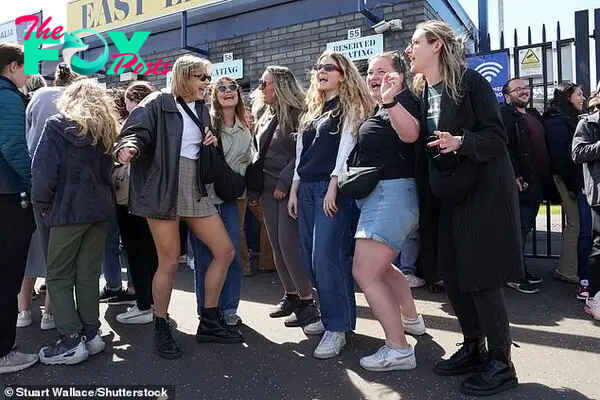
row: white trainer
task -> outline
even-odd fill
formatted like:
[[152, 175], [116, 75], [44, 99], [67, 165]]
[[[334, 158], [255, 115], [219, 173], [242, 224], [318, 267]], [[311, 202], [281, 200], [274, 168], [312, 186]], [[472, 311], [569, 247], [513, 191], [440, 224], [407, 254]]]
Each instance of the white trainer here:
[[384, 345], [374, 354], [360, 359], [360, 363], [361, 367], [367, 370], [377, 372], [399, 370], [408, 370], [415, 369], [417, 365], [413, 347], [411, 346], [406, 349], [394, 349]]
[[594, 297], [590, 298], [589, 296], [587, 300], [586, 299], [586, 304], [584, 308], [584, 311], [592, 316], [595, 320], [600, 320], [600, 292], [598, 292]]
[[308, 335], [319, 335], [324, 333], [325, 332], [325, 328], [321, 320], [319, 320], [315, 322], [308, 325], [303, 328], [304, 333]]
[[408, 282], [410, 288], [418, 288], [423, 286], [427, 283], [422, 279], [414, 275], [408, 274], [410, 275], [405, 275], [406, 278]]
[[342, 349], [346, 344], [346, 339], [345, 332], [341, 332], [325, 331], [323, 336], [319, 344], [315, 350], [313, 356], [318, 359], [328, 359], [339, 355]]
[[402, 322], [404, 329], [405, 333], [415, 336], [420, 336], [426, 334], [426, 329], [424, 321], [422, 315], [418, 313], [416, 320], [410, 320], [402, 316]]
[[52, 314], [46, 313], [42, 313], [42, 318], [40, 324], [40, 329], [43, 330], [51, 330], [56, 328], [54, 317]]
[[17, 351], [13, 349], [9, 353], [2, 357], [0, 357], [0, 374], [10, 373], [20, 371], [25, 369], [31, 366], [37, 362], [39, 358], [37, 354], [25, 354]]
[[126, 324], [145, 324], [149, 323], [153, 321], [153, 315], [152, 308], [143, 311], [138, 309], [137, 305], [127, 309], [127, 312], [116, 315], [116, 320], [121, 323]]
[[26, 311], [23, 311], [19, 312], [17, 319], [16, 327], [20, 328], [25, 327], [32, 325], [32, 315], [30, 310]]
[[95, 355], [100, 353], [105, 350], [106, 344], [103, 340], [100, 335], [100, 331], [98, 331], [98, 332], [91, 340], [86, 337], [84, 340], [85, 340], [85, 347], [86, 349], [89, 353], [89, 355]]

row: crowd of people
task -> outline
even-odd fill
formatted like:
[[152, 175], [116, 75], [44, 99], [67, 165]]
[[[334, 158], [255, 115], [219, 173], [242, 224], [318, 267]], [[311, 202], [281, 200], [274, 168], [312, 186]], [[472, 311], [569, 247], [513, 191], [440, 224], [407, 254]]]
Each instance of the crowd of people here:
[[[590, 114], [580, 120], [585, 100], [580, 86], [570, 83], [560, 84], [542, 116], [528, 109], [530, 90], [522, 79], [512, 78], [503, 89], [506, 102], [499, 107], [490, 83], [466, 65], [465, 40], [441, 20], [419, 24], [406, 50], [380, 53], [369, 60], [365, 79], [351, 60], [339, 53], [325, 52], [316, 60], [306, 92], [287, 66], [267, 66], [248, 102], [235, 78], [223, 76], [211, 83], [211, 63], [188, 54], [174, 62], [172, 86], [161, 91], [140, 80], [124, 89], [107, 89], [59, 64], [53, 87], [45, 87], [44, 78], [24, 75], [24, 49], [18, 44], [0, 44], [0, 274], [0, 373], [16, 372], [35, 364], [77, 364], [106, 349], [99, 330], [99, 302], [132, 305], [115, 319], [122, 324], [154, 324], [154, 348], [157, 355], [171, 360], [183, 355], [171, 330], [168, 309], [183, 248], [193, 269], [199, 322], [197, 342], [243, 343], [238, 312], [243, 276], [251, 274], [244, 224], [247, 209], [261, 221], [260, 270], [277, 270], [285, 294], [269, 315], [312, 335], [323, 335], [313, 354], [318, 360], [336, 357], [347, 344], [347, 333], [356, 329], [355, 282], [360, 288], [386, 336], [382, 347], [358, 361], [370, 372], [416, 369], [416, 354], [405, 335], [421, 336], [427, 331], [410, 289], [427, 284], [431, 291], [446, 291], [465, 338], [459, 351], [433, 368], [440, 376], [469, 375], [460, 386], [463, 394], [487, 396], [518, 386], [518, 378], [510, 357], [512, 342], [503, 288], [507, 285], [524, 293], [536, 293], [542, 280], [529, 273], [523, 256], [526, 237], [533, 227], [542, 199], [560, 201], [567, 217], [557, 278], [579, 283], [578, 298], [586, 301], [586, 311], [600, 320], [599, 270], [600, 248], [600, 160], [597, 96], [590, 99]], [[31, 299], [36, 277], [46, 277], [46, 294], [40, 329], [57, 329], [59, 339], [36, 354], [25, 354], [15, 348], [16, 328], [32, 325]], [[128, 268], [127, 288], [122, 288], [120, 247]], [[107, 285], [98, 290], [102, 273]]]

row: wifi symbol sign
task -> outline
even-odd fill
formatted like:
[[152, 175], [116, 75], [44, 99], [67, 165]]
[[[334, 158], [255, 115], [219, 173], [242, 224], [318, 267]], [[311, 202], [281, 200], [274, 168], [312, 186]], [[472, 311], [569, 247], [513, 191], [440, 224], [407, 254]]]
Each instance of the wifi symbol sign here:
[[499, 63], [489, 61], [491, 62], [486, 62], [482, 63], [474, 69], [483, 76], [487, 81], [491, 83], [492, 79], [498, 76], [504, 67]]

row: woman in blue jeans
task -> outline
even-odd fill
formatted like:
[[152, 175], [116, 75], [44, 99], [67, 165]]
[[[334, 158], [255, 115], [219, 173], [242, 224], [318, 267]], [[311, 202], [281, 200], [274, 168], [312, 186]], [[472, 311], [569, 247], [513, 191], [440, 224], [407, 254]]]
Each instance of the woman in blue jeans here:
[[[211, 118], [215, 133], [220, 140], [226, 161], [233, 171], [244, 176], [247, 167], [251, 161], [251, 133], [245, 122], [245, 109], [242, 98], [241, 88], [233, 78], [223, 76], [217, 80], [212, 90], [211, 99]], [[237, 309], [239, 304], [242, 278], [242, 270], [240, 260], [240, 224], [236, 200], [225, 202], [219, 199], [212, 185], [207, 187], [208, 192], [219, 213], [236, 251], [234, 259], [230, 265], [219, 300], [219, 308], [223, 314], [226, 325], [235, 326], [241, 324], [241, 320], [237, 313]], [[206, 271], [213, 257], [209, 249], [194, 235], [190, 233], [189, 238], [194, 261], [195, 290], [196, 294], [198, 314], [200, 318], [204, 303], [204, 280]]]
[[363, 291], [371, 309], [384, 329], [386, 341], [377, 352], [360, 360], [360, 366], [371, 371], [406, 370], [416, 368], [414, 349], [408, 344], [404, 331], [419, 336], [426, 332], [422, 317], [417, 312], [407, 279], [392, 263], [409, 238], [418, 229], [419, 211], [414, 167], [415, 163], [415, 142], [419, 135], [419, 101], [408, 89], [405, 80], [406, 67], [399, 52], [387, 52], [374, 57], [368, 64], [367, 85], [371, 95], [377, 104], [375, 115], [363, 122], [358, 132], [357, 152], [352, 156], [352, 165], [358, 167], [381, 167], [380, 181], [366, 198], [356, 201], [361, 211], [355, 238], [357, 239], [353, 263], [353, 275]]
[[296, 154], [296, 172], [287, 209], [293, 218], [298, 218], [301, 253], [305, 265], [319, 296], [322, 322], [325, 330], [323, 337], [313, 354], [315, 358], [326, 359], [338, 355], [346, 342], [345, 333], [355, 329], [356, 317], [354, 287], [351, 270], [352, 233], [351, 229], [353, 200], [338, 193], [338, 178], [345, 168], [345, 162], [355, 143], [355, 133], [362, 121], [372, 112], [373, 103], [356, 67], [341, 53], [325, 52], [315, 65], [305, 103], [306, 112], [301, 119]]

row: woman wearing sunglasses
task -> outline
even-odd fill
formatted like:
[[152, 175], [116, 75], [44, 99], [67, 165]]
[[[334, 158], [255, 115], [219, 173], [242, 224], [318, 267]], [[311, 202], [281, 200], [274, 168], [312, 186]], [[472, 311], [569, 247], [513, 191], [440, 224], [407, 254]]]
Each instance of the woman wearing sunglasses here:
[[355, 238], [356, 244], [353, 262], [353, 275], [361, 288], [372, 310], [385, 332], [385, 344], [373, 355], [361, 358], [360, 366], [371, 371], [409, 370], [417, 367], [414, 350], [406, 340], [405, 332], [417, 335], [425, 334], [425, 327], [422, 317], [418, 315], [408, 282], [403, 273], [392, 264], [407, 241], [419, 227], [419, 212], [417, 190], [414, 175], [415, 151], [414, 143], [419, 135], [419, 102], [407, 87], [405, 79], [406, 67], [401, 55], [395, 51], [377, 55], [369, 61], [366, 83], [371, 96], [377, 105], [376, 112], [359, 127], [357, 150], [351, 160], [354, 167], [379, 167], [379, 181], [368, 196], [356, 201], [361, 211]]
[[354, 203], [352, 199], [338, 193], [338, 178], [345, 169], [345, 162], [355, 143], [355, 134], [361, 123], [372, 112], [373, 104], [360, 75], [353, 63], [340, 53], [324, 52], [313, 71], [305, 103], [305, 112], [300, 123], [296, 149], [296, 171], [288, 205], [289, 214], [299, 222], [300, 245], [304, 264], [318, 292], [324, 334], [313, 354], [314, 358], [325, 359], [337, 356], [346, 344], [346, 333], [356, 329], [356, 309], [351, 257], [352, 239], [351, 227]]
[[517, 192], [515, 188], [515, 176], [507, 149], [507, 138], [496, 97], [490, 85], [481, 75], [467, 67], [464, 39], [456, 34], [449, 25], [441, 21], [429, 21], [419, 25], [405, 51], [411, 61], [411, 72], [415, 73], [414, 87], [421, 94], [424, 113], [422, 120], [416, 173], [419, 181], [421, 212], [437, 214], [439, 204], [438, 233], [438, 267], [443, 278], [447, 294], [464, 336], [462, 347], [448, 359], [437, 363], [433, 371], [442, 376], [473, 374], [461, 383], [460, 389], [465, 395], [486, 396], [495, 394], [517, 386], [518, 382], [510, 351], [512, 343], [505, 299], [502, 289], [506, 282], [517, 282], [524, 277]]
[[[264, 185], [259, 199], [264, 210], [264, 219], [271, 244], [274, 252], [276, 268], [285, 291], [285, 296], [269, 315], [273, 318], [289, 317], [283, 323], [289, 327], [306, 327], [317, 322], [319, 318], [319, 313], [312, 296], [312, 285], [301, 258], [297, 223], [288, 213], [286, 199], [291, 188], [294, 174], [296, 147], [294, 134], [297, 130], [299, 118], [304, 101], [305, 95], [296, 78], [288, 67], [270, 66], [265, 70], [259, 83], [259, 92], [253, 104], [253, 109], [257, 117], [256, 132], [257, 153], [261, 155], [261, 149], [265, 148], [263, 168], [264, 172]], [[251, 202], [251, 206], [257, 202]]]
[[[242, 98], [241, 88], [233, 78], [224, 76], [218, 79], [213, 86], [211, 96], [211, 119], [215, 134], [219, 139], [227, 163], [234, 172], [244, 176], [247, 167], [251, 161], [251, 135], [244, 118], [245, 110]], [[237, 309], [239, 304], [242, 279], [242, 271], [240, 259], [240, 224], [237, 201], [224, 202], [216, 195], [211, 184], [208, 190], [210, 198], [217, 209], [229, 236], [236, 250], [235, 256], [230, 265], [219, 300], [219, 307], [228, 326], [235, 326], [241, 324], [241, 320], [237, 313]], [[190, 243], [194, 257], [195, 290], [198, 308], [198, 314], [201, 318], [204, 305], [204, 286], [205, 276], [212, 259], [211, 250], [195, 236], [190, 235]], [[245, 211], [245, 200], [240, 200]]]
[[198, 162], [201, 146], [217, 145], [217, 138], [211, 133], [209, 112], [202, 99], [209, 84], [211, 64], [207, 60], [188, 55], [179, 58], [174, 64], [171, 90], [162, 90], [147, 97], [134, 109], [124, 125], [116, 149], [117, 159], [121, 164], [131, 163], [129, 208], [131, 213], [147, 218], [157, 251], [159, 263], [153, 282], [153, 292], [155, 321], [154, 340], [156, 353], [163, 358], [172, 359], [181, 357], [181, 351], [172, 336], [167, 313], [175, 275], [179, 263], [180, 249], [179, 220], [184, 221], [190, 229], [211, 251], [213, 258], [206, 271], [204, 287], [205, 297], [201, 320], [196, 336], [198, 341], [212, 341], [224, 343], [242, 342], [241, 334], [228, 329], [218, 309], [218, 300], [229, 266], [235, 257], [235, 249], [215, 206], [198, 176]]

